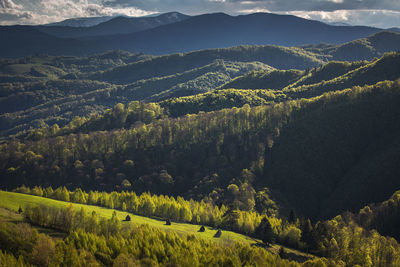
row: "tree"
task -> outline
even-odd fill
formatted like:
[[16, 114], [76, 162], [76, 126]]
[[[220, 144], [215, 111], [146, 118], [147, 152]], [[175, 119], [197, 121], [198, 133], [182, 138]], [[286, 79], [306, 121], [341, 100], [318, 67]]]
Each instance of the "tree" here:
[[123, 189], [127, 189], [131, 187], [131, 183], [126, 179], [123, 179], [123, 182], [122, 180], [121, 185]]
[[85, 195], [81, 189], [79, 188], [77, 188], [72, 195], [72, 202], [77, 203], [86, 204], [87, 202]]
[[281, 246], [279, 250], [278, 255], [281, 256], [279, 257], [283, 259], [286, 258], [286, 252], [284, 248], [284, 247]]
[[40, 234], [36, 243], [32, 251], [32, 262], [39, 266], [49, 266], [55, 252], [55, 245], [52, 239], [44, 234]]
[[313, 234], [312, 236], [313, 228], [310, 219], [307, 219], [305, 222], [304, 220], [301, 226], [302, 233], [301, 237], [301, 241], [303, 241], [308, 247], [312, 247], [314, 242], [313, 241]]
[[273, 244], [275, 241], [275, 235], [273, 231], [272, 227], [268, 219], [269, 218], [264, 217], [256, 230], [256, 235], [262, 240], [265, 245]]
[[290, 223], [295, 223], [296, 221], [296, 217], [293, 209], [291, 209], [290, 212], [288, 220]]
[[137, 262], [135, 260], [132, 256], [127, 254], [121, 253], [114, 259], [112, 267], [134, 267], [139, 266], [141, 265]]

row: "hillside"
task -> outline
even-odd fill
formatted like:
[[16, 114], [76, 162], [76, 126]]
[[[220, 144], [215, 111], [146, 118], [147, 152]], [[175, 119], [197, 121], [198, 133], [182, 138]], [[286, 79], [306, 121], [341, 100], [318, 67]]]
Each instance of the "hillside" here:
[[[253, 106], [277, 103], [292, 99], [308, 98], [318, 96], [326, 92], [341, 90], [355, 86], [362, 86], [368, 84], [374, 84], [381, 80], [396, 80], [400, 75], [399, 68], [400, 58], [398, 53], [389, 53], [381, 58], [370, 61], [346, 62], [331, 61], [319, 67], [304, 71], [296, 70], [290, 70], [254, 71], [238, 77], [211, 92], [199, 94], [192, 96], [181, 97], [165, 100], [160, 102], [161, 106], [172, 116], [181, 116], [187, 113], [197, 113], [200, 111], [211, 111], [223, 108], [242, 107], [245, 103]], [[268, 88], [255, 90], [254, 88]], [[240, 89], [231, 89], [234, 88], [243, 88], [246, 90]]]
[[88, 215], [94, 212], [100, 217], [110, 219], [115, 210], [118, 220], [122, 222], [128, 214], [131, 216], [131, 222], [124, 222], [124, 224], [146, 224], [164, 231], [172, 231], [181, 234], [189, 234], [194, 235], [199, 238], [210, 240], [214, 242], [218, 242], [225, 243], [234, 241], [238, 241], [249, 244], [255, 244], [255, 240], [240, 234], [229, 231], [224, 231], [224, 235], [218, 239], [212, 238], [216, 230], [208, 226], [203, 234], [198, 231], [202, 225], [197, 225], [184, 223], [174, 222], [172, 227], [165, 224], [165, 221], [160, 218], [156, 219], [137, 215], [130, 213], [118, 210], [88, 205], [65, 202], [46, 198], [10, 192], [0, 191], [0, 206], [15, 211], [21, 206], [24, 211], [27, 205], [34, 206], [44, 205], [50, 207], [64, 208], [70, 205], [76, 210], [84, 208]]
[[[175, 263], [179, 263], [184, 266], [206, 264], [215, 265], [222, 261], [234, 266], [239, 266], [243, 264], [255, 264], [259, 262], [269, 262], [281, 266], [301, 266], [295, 262], [290, 262], [268, 252], [264, 248], [252, 247], [248, 243], [254, 243], [253, 239], [234, 233], [225, 230], [219, 238], [212, 234], [217, 230], [207, 227], [204, 232], [198, 231], [199, 226], [177, 223], [168, 226], [162, 221], [130, 214], [130, 221], [125, 220], [127, 213], [111, 209], [106, 209], [93, 206], [74, 204], [37, 197], [0, 191], [1, 206], [11, 210], [0, 209], [0, 263], [5, 266], [31, 266], [27, 264], [60, 266], [67, 264], [71, 266], [97, 266], [104, 265], [109, 266], [121, 264], [133, 264], [141, 266], [153, 266]], [[288, 250], [292, 255], [308, 259], [309, 255], [292, 250]], [[15, 212], [23, 207], [23, 217]], [[51, 223], [42, 216], [45, 211], [47, 217], [52, 219]], [[191, 258], [190, 263], [186, 259], [189, 254]], [[218, 251], [214, 256], [210, 256], [213, 252]], [[55, 218], [55, 213], [62, 217]], [[157, 241], [157, 247], [152, 243]]]
[[[14, 73], [2, 76], [5, 83], [1, 83], [2, 93], [0, 99], [2, 116], [0, 116], [2, 136], [25, 131], [31, 127], [42, 127], [45, 123], [51, 125], [57, 123], [61, 127], [77, 116], [87, 116], [93, 113], [98, 114], [121, 102], [126, 104], [134, 100], [160, 100], [176, 96], [191, 95], [207, 91], [251, 70], [272, 69], [267, 65], [257, 62], [248, 63], [215, 61], [207, 65], [192, 69], [182, 68], [183, 72], [161, 77], [151, 77], [145, 80], [140, 80], [125, 86], [118, 86], [109, 83], [77, 79], [77, 69], [82, 71], [91, 70], [97, 61], [97, 68], [101, 68], [101, 62], [106, 62], [110, 65], [114, 64], [125, 65], [123, 61], [128, 62], [147, 58], [143, 55], [126, 54], [118, 55], [112, 53], [84, 59], [46, 59], [41, 64], [33, 59], [24, 64], [4, 64], [2, 68], [6, 73]], [[32, 75], [32, 70], [45, 74], [44, 69], [58, 70], [60, 77], [53, 72], [51, 77], [44, 75], [37, 77]], [[139, 66], [146, 64], [151, 68], [157, 65], [157, 61], [153, 63], [150, 59], [150, 61], [140, 61]], [[30, 77], [26, 82], [21, 81], [21, 77]], [[58, 67], [53, 68], [49, 66], [49, 62]], [[20, 79], [18, 83], [12, 80]], [[63, 68], [59, 67], [62, 63]]]
[[[387, 86], [384, 82], [376, 87], [376, 93], [367, 94], [359, 99], [349, 102], [340, 102], [320, 108], [290, 123], [285, 127], [281, 129], [280, 134], [271, 150], [267, 150], [266, 158], [270, 160], [264, 164], [265, 179], [262, 183], [278, 191], [285, 196], [298, 211], [310, 217], [324, 217], [331, 216], [345, 210], [356, 210], [369, 203], [382, 201], [386, 199], [393, 193], [393, 189], [400, 186], [397, 181], [398, 172], [396, 167], [399, 163], [396, 154], [398, 153], [399, 115], [399, 86], [398, 81], [391, 85], [387, 93], [378, 90]], [[355, 86], [354, 91], [361, 90]]]
[[[312, 216], [324, 216], [316, 206], [300, 209], [313, 201], [332, 203], [329, 196], [335, 196], [339, 199], [349, 196], [355, 208], [366, 203], [386, 198], [395, 184], [384, 183], [372, 198], [368, 192], [364, 195], [341, 190], [340, 181], [357, 181], [359, 175], [349, 179], [344, 175], [360, 161], [376, 154], [375, 149], [384, 149], [391, 146], [369, 146], [373, 139], [391, 141], [390, 135], [397, 133], [398, 103], [398, 82], [383, 82], [376, 85], [333, 92], [308, 100], [302, 99], [264, 106], [236, 108], [177, 118], [164, 118], [145, 125], [139, 123], [133, 128], [107, 132], [91, 132], [87, 135], [68, 135], [52, 138], [39, 138], [44, 135], [38, 133], [39, 140], [22, 146], [17, 143], [7, 143], [2, 146], [3, 182], [11, 187], [22, 183], [33, 184], [40, 181], [55, 185], [69, 182], [84, 187], [94, 186], [94, 180], [99, 187], [112, 188], [119, 185], [125, 177], [138, 177], [130, 180], [137, 191], [150, 190], [161, 193], [187, 192], [187, 196], [201, 198], [220, 187], [213, 197], [223, 199], [224, 190], [235, 177], [246, 179], [241, 172], [248, 167], [257, 177], [254, 183], [255, 189], [266, 185], [274, 192], [280, 192], [285, 195], [293, 207], [300, 212]], [[109, 118], [115, 122], [128, 122], [129, 110], [122, 105], [115, 109]], [[59, 178], [52, 180], [42, 180], [44, 171]], [[389, 173], [395, 174], [394, 167], [397, 163], [395, 157], [388, 167]], [[340, 213], [345, 207], [334, 204], [331, 212]], [[134, 160], [134, 168], [128, 168], [122, 164], [127, 160]], [[380, 173], [380, 169], [367, 162], [371, 172]], [[304, 169], [303, 166], [311, 166], [320, 160], [320, 168]], [[297, 197], [297, 190], [304, 190], [304, 200]], [[24, 173], [32, 164], [37, 167], [30, 169], [29, 179]], [[169, 173], [171, 179], [163, 180], [163, 172]], [[365, 189], [374, 190], [378, 187], [365, 184]], [[313, 148], [309, 155], [303, 153], [307, 147]], [[295, 150], [289, 149], [300, 145], [305, 148]], [[390, 174], [385, 179], [395, 182]], [[159, 187], [157, 181], [163, 181], [164, 186]], [[326, 145], [313, 145], [315, 141]], [[323, 123], [335, 120], [335, 124]], [[66, 152], [58, 156], [58, 150]], [[58, 169], [52, 169], [56, 161]], [[331, 149], [331, 145], [342, 149]], [[324, 172], [331, 167], [328, 175]], [[211, 178], [209, 173], [217, 175]], [[337, 189], [340, 193], [332, 194]], [[363, 138], [358, 137], [364, 132]], [[346, 190], [353, 188], [345, 186]]]
[[225, 89], [234, 88], [241, 89], [273, 89], [277, 90], [282, 89], [287, 86], [298, 80], [302, 76], [304, 75], [304, 72], [297, 70], [275, 70], [271, 71], [256, 71], [248, 73], [233, 80], [225, 84], [220, 88]]

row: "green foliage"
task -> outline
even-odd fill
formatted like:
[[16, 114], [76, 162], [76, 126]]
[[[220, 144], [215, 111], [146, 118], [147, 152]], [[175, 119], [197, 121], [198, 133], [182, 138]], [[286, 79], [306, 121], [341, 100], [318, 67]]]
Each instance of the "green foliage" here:
[[[398, 190], [389, 199], [381, 203], [368, 205], [361, 209], [352, 219], [356, 221], [358, 224], [366, 229], [374, 229], [378, 231], [381, 235], [394, 237], [398, 241], [400, 240], [399, 223], [399, 215], [400, 193]], [[349, 213], [345, 215], [350, 216]]]
[[274, 102], [279, 102], [286, 99], [286, 95], [280, 92], [275, 92], [267, 90], [248, 90], [226, 89], [222, 89], [220, 90], [215, 90], [207, 93], [199, 94], [192, 96], [174, 98], [160, 102], [160, 105], [168, 112], [170, 116], [177, 117], [187, 114], [195, 114], [201, 111], [206, 112], [228, 108], [237, 107], [241, 107], [246, 104], [253, 106], [257, 106], [270, 104]]
[[253, 71], [246, 74], [242, 76], [240, 76], [225, 84], [220, 88], [225, 89], [234, 88], [241, 89], [271, 89], [278, 90], [283, 88], [289, 85], [304, 75], [304, 72], [299, 70], [273, 70], [271, 71]]
[[331, 258], [338, 262], [342, 261], [346, 263], [346, 266], [397, 266], [400, 262], [400, 258], [399, 254], [400, 246], [393, 238], [380, 236], [375, 230], [368, 231], [360, 227], [349, 218], [338, 216], [334, 219], [316, 224], [313, 231], [313, 235], [315, 246], [311, 248], [318, 254]]

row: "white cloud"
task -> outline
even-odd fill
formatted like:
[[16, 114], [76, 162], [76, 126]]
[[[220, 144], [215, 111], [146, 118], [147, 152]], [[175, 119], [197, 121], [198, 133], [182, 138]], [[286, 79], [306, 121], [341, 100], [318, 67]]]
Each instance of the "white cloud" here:
[[24, 10], [23, 5], [16, 4], [11, 0], [0, 0], [0, 24], [5, 25], [18, 23], [21, 24], [43, 24], [62, 20], [70, 18], [83, 17], [106, 16], [122, 15], [131, 16], [143, 16], [152, 14], [156, 12], [142, 10], [135, 7], [106, 6], [95, 2], [91, 2], [87, 0], [39, 0], [35, 5], [35, 10]]
[[336, 4], [340, 4], [344, 3], [344, 0], [328, 0], [328, 1]]
[[238, 11], [238, 13], [246, 14], [257, 13], [270, 13], [270, 10], [263, 8], [252, 8], [250, 9], [243, 9]]
[[281, 12], [287, 14], [298, 16], [306, 19], [310, 19], [317, 20], [329, 23], [336, 22], [340, 22], [349, 24], [354, 25], [364, 25], [377, 27], [380, 28], [400, 27], [400, 11], [386, 10], [375, 10], [368, 9], [364, 10], [347, 10], [325, 11], [297, 11]]

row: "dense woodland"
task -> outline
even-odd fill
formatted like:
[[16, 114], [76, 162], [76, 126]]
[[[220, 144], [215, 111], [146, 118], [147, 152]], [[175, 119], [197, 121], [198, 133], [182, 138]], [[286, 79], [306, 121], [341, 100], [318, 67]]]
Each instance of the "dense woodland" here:
[[[26, 223], [0, 222], [0, 265], [15, 266], [201, 266], [209, 265], [236, 266], [400, 266], [399, 200], [400, 110], [400, 53], [386, 50], [398, 50], [398, 34], [385, 32], [342, 45], [314, 45], [298, 47], [248, 46], [206, 50], [158, 57], [117, 51], [86, 57], [67, 57], [38, 55], [24, 58], [0, 60], [0, 173], [1, 189], [69, 202], [99, 206], [163, 220], [209, 226], [217, 229], [234, 231], [258, 240], [259, 246], [234, 243], [227, 245], [165, 231], [149, 226], [123, 224], [114, 217], [106, 219], [71, 206], [64, 209], [46, 206], [30, 206], [21, 211]], [[265, 249], [276, 243], [316, 257], [303, 263], [290, 261], [283, 249], [275, 256]], [[65, 234], [65, 238], [58, 240], [37, 231], [37, 227], [52, 229]]]

